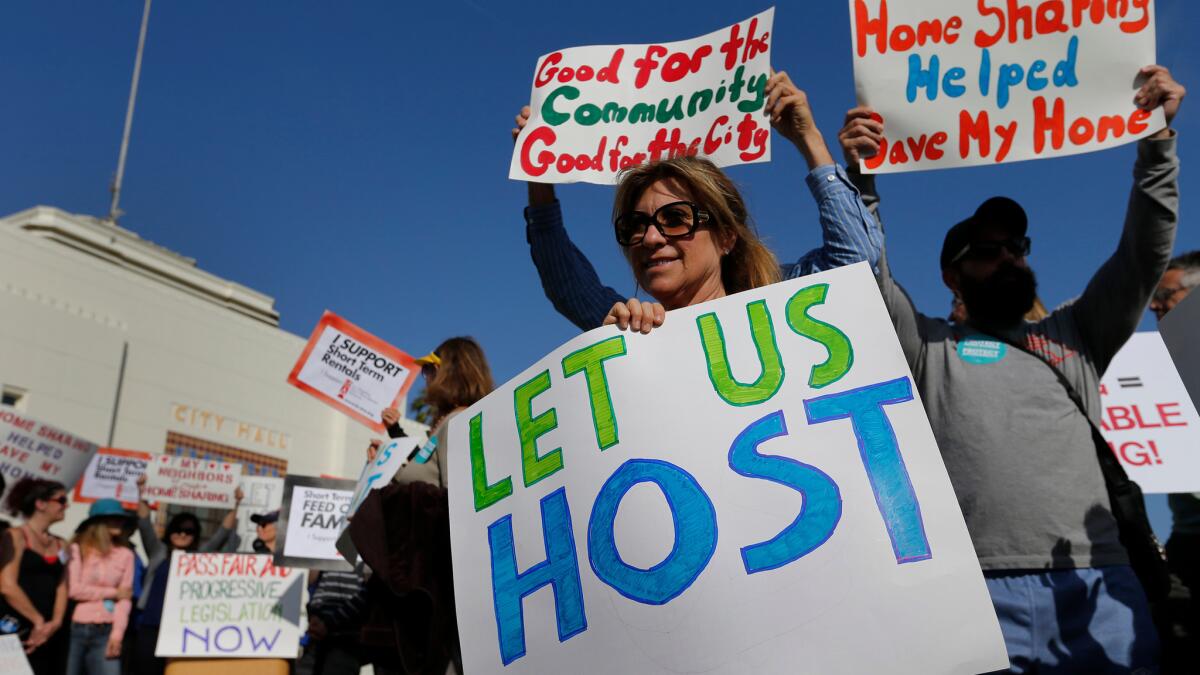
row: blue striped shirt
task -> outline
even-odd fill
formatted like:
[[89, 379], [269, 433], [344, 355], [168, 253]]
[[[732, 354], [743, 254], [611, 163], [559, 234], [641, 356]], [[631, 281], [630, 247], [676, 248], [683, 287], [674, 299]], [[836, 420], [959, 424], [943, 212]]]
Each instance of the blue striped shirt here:
[[[532, 257], [547, 297], [559, 313], [584, 331], [599, 327], [613, 305], [627, 298], [602, 283], [590, 262], [571, 241], [564, 227], [560, 205], [557, 201], [552, 204], [526, 207], [527, 235]], [[867, 260], [874, 269], [878, 261], [883, 241], [882, 233], [874, 218], [867, 212], [858, 192], [840, 165], [832, 164], [818, 167], [806, 175], [806, 183], [817, 203], [823, 238], [821, 246], [806, 253], [794, 263], [781, 265], [784, 280]]]

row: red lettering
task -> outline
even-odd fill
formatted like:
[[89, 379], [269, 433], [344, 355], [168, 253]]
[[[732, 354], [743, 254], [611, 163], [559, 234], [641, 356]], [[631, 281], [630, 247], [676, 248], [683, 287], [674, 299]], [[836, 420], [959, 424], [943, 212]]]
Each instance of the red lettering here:
[[1061, 98], [1056, 98], [1052, 115], [1047, 118], [1046, 111], [1046, 101], [1044, 97], [1038, 96], [1033, 99], [1034, 133], [1034, 154], [1041, 154], [1045, 147], [1046, 141], [1045, 137], [1046, 133], [1050, 133], [1050, 142], [1053, 149], [1057, 150], [1062, 147], [1064, 139], [1064, 119], [1065, 115], [1064, 104]]
[[634, 65], [638, 72], [635, 78], [635, 88], [641, 89], [648, 83], [651, 72], [659, 65], [659, 61], [654, 58], [656, 56], [661, 57], [667, 54], [667, 49], [659, 45], [648, 45], [645, 56], [634, 61]]
[[1150, 424], [1144, 421], [1140, 413], [1139, 407], [1136, 404], [1131, 406], [1131, 411], [1139, 428], [1157, 428], [1162, 426], [1162, 424]]
[[1151, 112], [1146, 110], [1138, 109], [1130, 115], [1126, 128], [1130, 134], [1140, 134], [1144, 132], [1149, 128], [1146, 122], [1151, 117]]
[[[1167, 427], [1188, 426], [1187, 421], [1173, 422], [1168, 418], [1182, 417], [1182, 413], [1178, 409], [1181, 403], [1175, 402], [1157, 404], [1156, 408], [1160, 419], [1162, 422], [1162, 426]], [[1166, 410], [1170, 407], [1174, 407], [1176, 410]]]
[[990, 155], [990, 125], [987, 111], [981, 111], [976, 118], [972, 119], [969, 113], [963, 109], [959, 116], [960, 129], [959, 134], [959, 149], [960, 157], [966, 159], [970, 153], [970, 141], [975, 138], [979, 147], [979, 156], [986, 157]]
[[1106, 411], [1109, 417], [1109, 422], [1108, 429], [1114, 431], [1122, 431], [1135, 428], [1137, 423], [1131, 417], [1128, 409], [1122, 406], [1110, 406]]
[[536, 165], [531, 159], [534, 144], [539, 142], [551, 146], [556, 140], [556, 135], [551, 127], [539, 127], [528, 135], [522, 145], [520, 159], [522, 170], [529, 176], [540, 176], [546, 172], [547, 168], [553, 162], [554, 154], [548, 150], [543, 150], [538, 156]]
[[678, 52], [671, 55], [666, 61], [663, 68], [663, 81], [668, 82], [674, 82], [699, 71], [704, 57], [712, 53], [712, 46], [704, 45], [695, 50], [690, 56], [683, 52]]
[[739, 37], [740, 31], [740, 24], [732, 24], [730, 32], [730, 37], [719, 49], [725, 56], [724, 66], [726, 70], [732, 70], [737, 61], [737, 56], [745, 39]]
[[614, 52], [609, 64], [599, 70], [596, 78], [598, 82], [619, 83], [619, 67], [624, 55], [624, 49], [618, 49]]
[[534, 84], [535, 88], [539, 88], [549, 83], [554, 79], [557, 70], [554, 66], [563, 60], [561, 52], [554, 52], [546, 57], [542, 62], [535, 76], [535, 80]]
[[995, 16], [997, 20], [997, 26], [994, 34], [988, 34], [982, 29], [976, 31], [974, 39], [975, 45], [980, 48], [987, 48], [996, 44], [1003, 37], [1005, 28], [1004, 13], [1003, 9], [986, 7], [985, 0], [977, 0], [977, 10], [981, 18], [989, 16]]

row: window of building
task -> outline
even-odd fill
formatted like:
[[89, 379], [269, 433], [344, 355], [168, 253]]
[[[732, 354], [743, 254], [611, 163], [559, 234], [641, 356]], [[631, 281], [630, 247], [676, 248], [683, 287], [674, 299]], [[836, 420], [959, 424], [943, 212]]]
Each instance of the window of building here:
[[0, 388], [0, 404], [23, 410], [26, 397], [26, 390], [20, 388], [9, 386], [4, 386]]

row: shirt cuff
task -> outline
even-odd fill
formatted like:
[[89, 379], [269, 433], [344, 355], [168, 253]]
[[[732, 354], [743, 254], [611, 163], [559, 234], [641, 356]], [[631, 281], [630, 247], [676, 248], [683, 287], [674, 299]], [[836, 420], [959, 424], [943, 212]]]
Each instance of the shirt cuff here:
[[1156, 139], [1145, 137], [1138, 142], [1138, 164], [1151, 165], [1171, 161], [1176, 159], [1177, 132], [1173, 128], [1168, 138]]
[[834, 196], [843, 189], [848, 189], [857, 196], [858, 192], [848, 177], [844, 168], [839, 164], [829, 164], [816, 167], [806, 176], [805, 180], [814, 198], [819, 202]]

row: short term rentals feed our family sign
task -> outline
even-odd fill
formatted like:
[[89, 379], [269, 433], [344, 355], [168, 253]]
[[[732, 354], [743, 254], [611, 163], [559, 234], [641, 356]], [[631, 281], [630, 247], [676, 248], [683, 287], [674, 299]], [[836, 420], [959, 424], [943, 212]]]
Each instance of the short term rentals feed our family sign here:
[[1133, 103], [1139, 68], [1155, 63], [1154, 2], [1144, 0], [849, 0], [855, 83], [859, 102], [875, 109], [885, 122], [885, 140], [878, 155], [862, 162], [864, 172], [882, 173], [1000, 163], [1084, 153], [1129, 142], [1163, 129], [1166, 121], [1161, 110], [1141, 111]]
[[455, 588], [465, 671], [526, 673], [985, 672], [1008, 665], [1001, 634], [960, 510], [874, 278], [865, 262], [673, 311], [648, 337], [603, 326], [567, 343], [450, 421], [447, 455]]
[[620, 169], [673, 156], [702, 154], [720, 166], [770, 161], [770, 120], [764, 116], [765, 86], [770, 73], [773, 8], [752, 17], [699, 38], [669, 43], [575, 47], [546, 54], [537, 61], [530, 98], [531, 118], [515, 143], [509, 174], [510, 179], [549, 183], [582, 182], [613, 184]]

